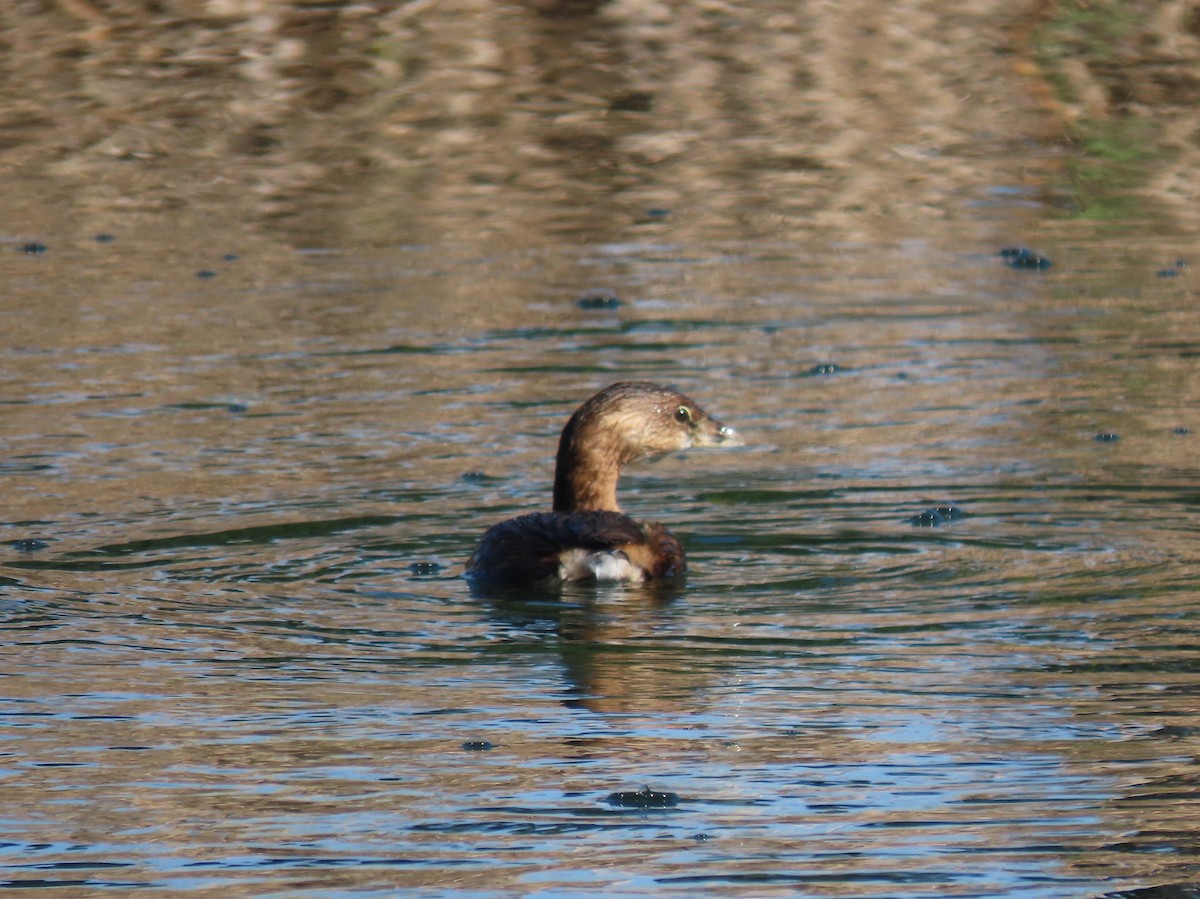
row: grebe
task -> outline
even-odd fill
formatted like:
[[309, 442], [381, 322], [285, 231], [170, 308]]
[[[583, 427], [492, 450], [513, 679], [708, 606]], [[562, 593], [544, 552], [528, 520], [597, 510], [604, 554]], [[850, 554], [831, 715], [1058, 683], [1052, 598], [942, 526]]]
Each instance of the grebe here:
[[687, 568], [679, 541], [657, 523], [639, 523], [620, 511], [615, 491], [623, 467], [636, 460], [693, 447], [744, 445], [739, 433], [708, 416], [693, 400], [678, 392], [649, 382], [618, 382], [589, 398], [571, 417], [561, 435], [556, 461], [552, 512], [528, 514], [491, 526], [466, 565], [466, 575], [473, 580], [499, 584], [590, 580], [638, 582], [681, 575]]

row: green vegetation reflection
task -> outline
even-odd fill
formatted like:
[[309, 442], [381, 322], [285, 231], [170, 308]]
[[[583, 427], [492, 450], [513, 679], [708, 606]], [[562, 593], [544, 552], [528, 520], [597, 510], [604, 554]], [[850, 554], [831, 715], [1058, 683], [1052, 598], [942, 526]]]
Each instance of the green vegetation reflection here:
[[1132, 218], [1145, 218], [1151, 212], [1136, 192], [1148, 182], [1154, 164], [1163, 161], [1163, 153], [1158, 147], [1162, 129], [1156, 122], [1138, 115], [1131, 100], [1141, 92], [1136, 80], [1147, 77], [1135, 63], [1143, 55], [1150, 36], [1142, 31], [1146, 17], [1136, 0], [1065, 0], [1054, 5], [1047, 20], [1033, 34], [1034, 54], [1039, 68], [1072, 118], [1066, 125], [1066, 135], [1076, 153], [1065, 165], [1067, 205], [1074, 217], [1103, 221], [1127, 221]]

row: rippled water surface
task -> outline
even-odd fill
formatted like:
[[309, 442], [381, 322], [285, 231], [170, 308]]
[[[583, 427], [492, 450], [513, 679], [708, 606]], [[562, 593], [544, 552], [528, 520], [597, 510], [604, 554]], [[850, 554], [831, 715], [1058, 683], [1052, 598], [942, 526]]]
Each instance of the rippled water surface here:
[[[213, 895], [1182, 897], [1200, 878], [1200, 614], [1196, 256], [1186, 158], [1053, 137], [1071, 109], [1055, 106], [1017, 22], [1035, 21], [1009, 4], [815, 4], [601, 4], [196, 4], [167, 22], [117, 4], [62, 4], [4, 24], [9, 75], [0, 91], [7, 216], [0, 230], [0, 640], [0, 886], [68, 896], [127, 890]], [[491, 522], [548, 506], [556, 437], [571, 410], [602, 385], [629, 377], [671, 383], [742, 432], [748, 445], [635, 465], [621, 484], [625, 510], [669, 524], [690, 554], [687, 582], [661, 588], [585, 587], [495, 597], [471, 592], [462, 563]], [[1175, 3], [1153, 25], [1179, 27], [1147, 80], [1120, 93], [1174, 121], [1167, 57], [1200, 42]], [[998, 250], [1029, 242], [1054, 266], [1013, 270]], [[1098, 171], [1127, 193], [1097, 199]]]
[[[1193, 876], [1196, 862], [1196, 484], [1195, 323], [1189, 274], [1162, 280], [1142, 261], [1066, 246], [1050, 273], [1009, 272], [989, 253], [951, 255], [917, 244], [813, 248], [783, 245], [687, 246], [650, 242], [559, 251], [552, 265], [626, 298], [618, 309], [581, 309], [567, 284], [541, 283], [537, 254], [464, 261], [431, 247], [397, 248], [369, 257], [300, 256], [291, 283], [228, 288], [242, 259], [218, 280], [177, 271], [139, 289], [147, 301], [137, 312], [65, 289], [52, 303], [34, 301], [42, 285], [138, 251], [115, 243], [56, 260], [7, 254], [8, 278], [27, 292], [9, 311], [4, 424], [7, 539], [43, 541], [4, 549], [3, 874], [8, 885], [294, 893], [426, 890], [443, 893], [1075, 896]], [[583, 588], [497, 600], [472, 595], [459, 573], [478, 533], [494, 519], [547, 504], [553, 444], [564, 417], [592, 388], [629, 375], [676, 383], [745, 432], [749, 446], [635, 467], [623, 485], [626, 508], [671, 522], [689, 549], [694, 571], [679, 589]], [[88, 341], [88, 319], [130, 315], [102, 344]], [[909, 520], [940, 505], [966, 514], [932, 527]], [[77, 330], [51, 327], [65, 303], [77, 305]], [[490, 295], [498, 271], [529, 288]], [[924, 270], [938, 271], [936, 294], [919, 290]]]

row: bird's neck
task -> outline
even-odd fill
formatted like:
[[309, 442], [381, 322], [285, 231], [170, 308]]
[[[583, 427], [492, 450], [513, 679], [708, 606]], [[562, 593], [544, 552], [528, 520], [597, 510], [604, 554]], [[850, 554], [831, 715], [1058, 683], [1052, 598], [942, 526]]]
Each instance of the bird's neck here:
[[620, 511], [617, 500], [617, 486], [624, 462], [619, 449], [612, 440], [606, 440], [602, 434], [581, 434], [567, 430], [561, 439], [556, 464], [553, 506], [554, 511], [562, 512], [592, 510]]

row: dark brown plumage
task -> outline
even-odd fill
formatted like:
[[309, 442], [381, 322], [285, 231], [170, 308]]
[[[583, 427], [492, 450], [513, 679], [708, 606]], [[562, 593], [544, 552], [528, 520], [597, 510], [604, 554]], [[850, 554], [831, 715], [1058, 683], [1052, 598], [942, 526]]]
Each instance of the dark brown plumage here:
[[556, 463], [553, 511], [526, 515], [499, 523], [488, 530], [467, 565], [466, 575], [474, 580], [508, 584], [539, 581], [614, 580], [639, 581], [672, 577], [687, 570], [683, 550], [676, 538], [656, 523], [639, 523], [620, 511], [615, 493], [622, 469], [635, 460], [696, 446], [742, 445], [738, 433], [714, 420], [684, 394], [647, 382], [618, 382], [592, 397], [575, 412], [561, 434]]

